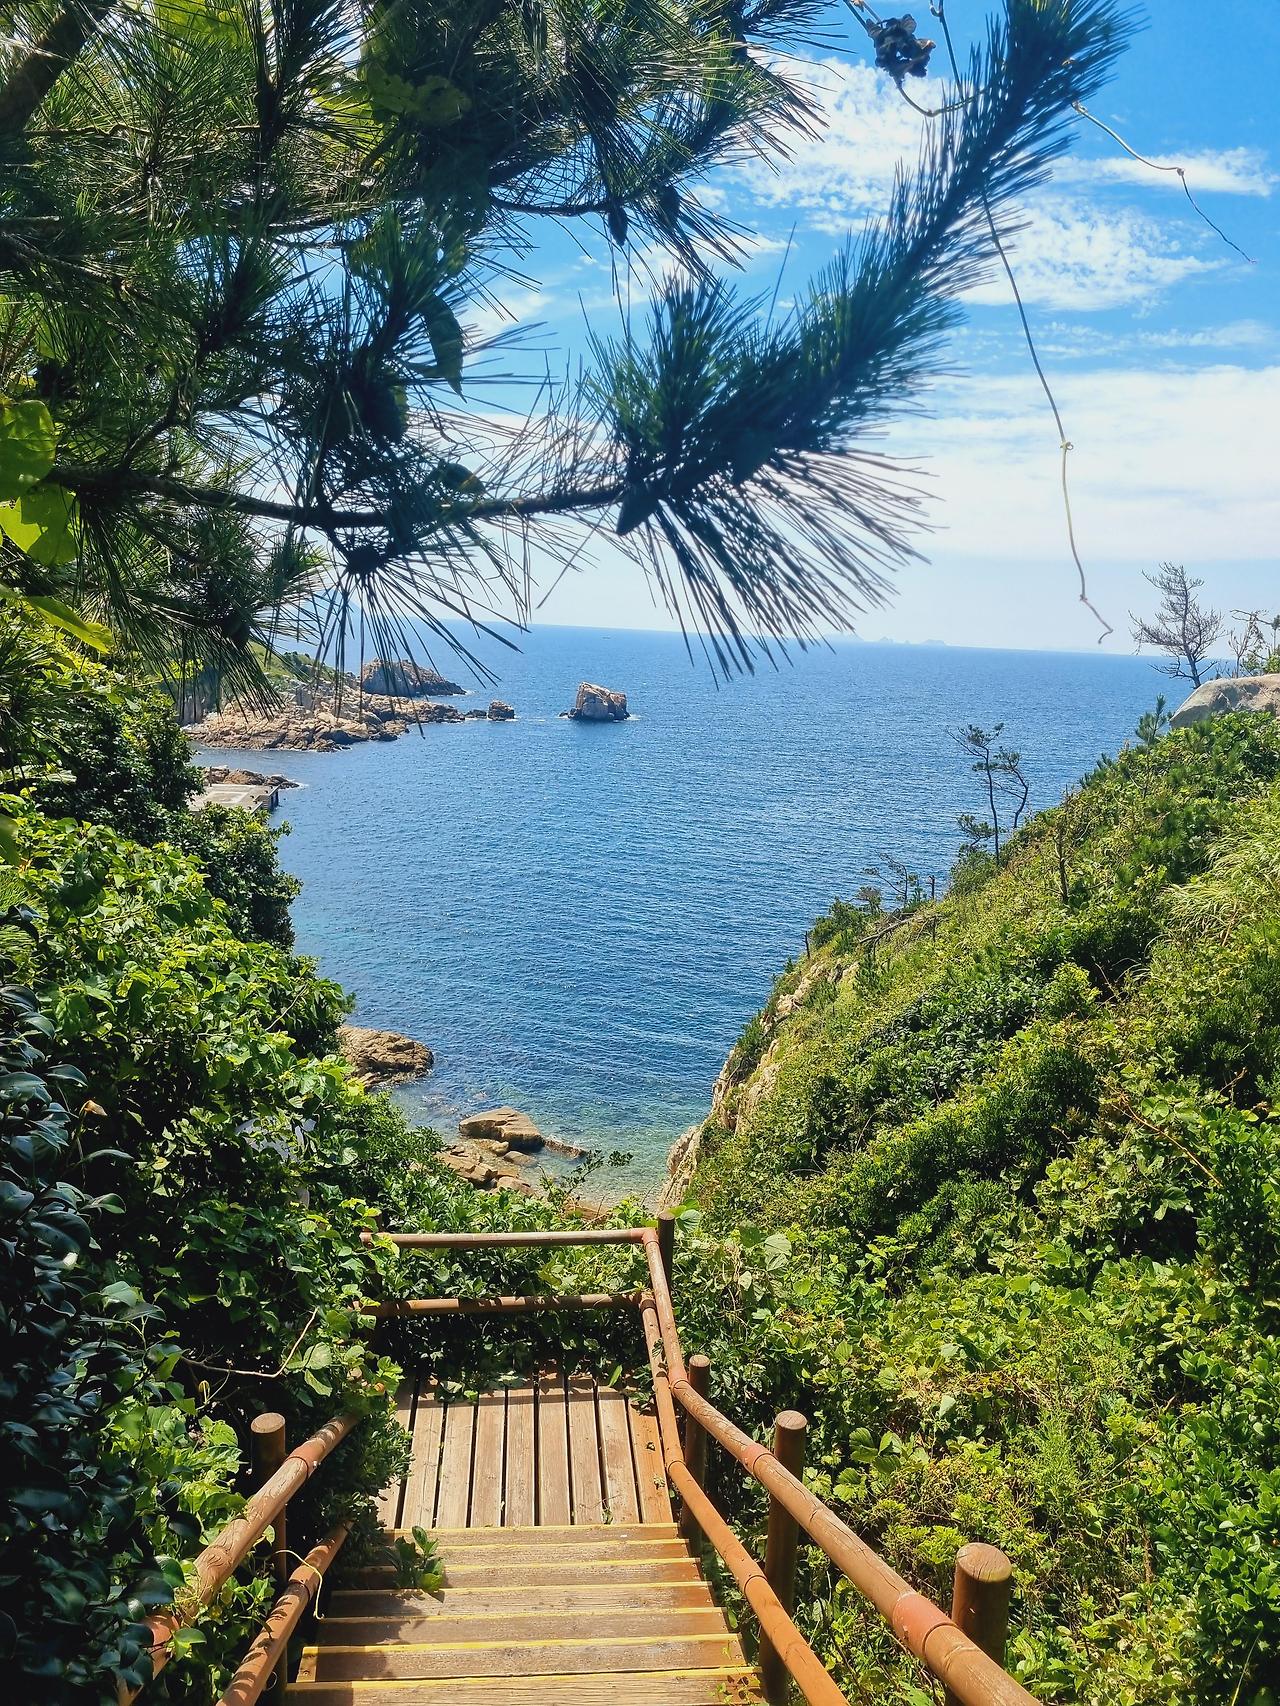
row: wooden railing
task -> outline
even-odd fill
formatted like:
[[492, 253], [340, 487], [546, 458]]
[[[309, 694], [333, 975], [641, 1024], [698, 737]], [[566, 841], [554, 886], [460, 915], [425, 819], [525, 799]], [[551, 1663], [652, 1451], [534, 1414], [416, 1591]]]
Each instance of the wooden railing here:
[[[191, 1627], [268, 1530], [273, 1527], [273, 1561], [281, 1593], [268, 1620], [223, 1695], [218, 1706], [253, 1706], [274, 1674], [283, 1678], [289, 1638], [312, 1600], [324, 1574], [347, 1538], [347, 1524], [341, 1524], [289, 1574], [284, 1527], [286, 1505], [359, 1422], [353, 1414], [336, 1416], [300, 1446], [284, 1454], [284, 1418], [269, 1413], [254, 1421], [254, 1465], [261, 1482], [238, 1517], [229, 1522], [194, 1561], [188, 1597], [182, 1607], [150, 1617], [152, 1681], [171, 1659], [173, 1638], [183, 1627]], [[118, 1693], [119, 1706], [130, 1706], [142, 1689], [121, 1687]]]
[[[671, 1295], [675, 1218], [665, 1213], [654, 1227], [547, 1232], [388, 1234], [392, 1243], [405, 1250], [510, 1248], [610, 1244], [640, 1245], [645, 1253], [650, 1289], [636, 1292], [413, 1299], [368, 1305], [362, 1312], [375, 1318], [526, 1313], [636, 1307], [645, 1333], [667, 1479], [680, 1501], [680, 1530], [690, 1539], [699, 1531], [722, 1559], [759, 1622], [761, 1679], [771, 1702], [785, 1700], [790, 1677], [810, 1706], [848, 1706], [848, 1702], [792, 1618], [798, 1538], [801, 1530], [881, 1614], [899, 1642], [945, 1687], [948, 1706], [1039, 1706], [1003, 1666], [1012, 1567], [994, 1546], [966, 1546], [957, 1561], [952, 1617], [905, 1581], [802, 1483], [805, 1418], [788, 1410], [776, 1419], [772, 1451], [738, 1428], [708, 1400], [709, 1360], [683, 1355]], [[351, 1414], [335, 1417], [300, 1447], [284, 1456], [282, 1417], [263, 1416], [254, 1425], [256, 1478], [262, 1482], [243, 1510], [194, 1561], [191, 1605], [151, 1618], [153, 1677], [169, 1662], [173, 1636], [209, 1604], [269, 1528], [273, 1528], [273, 1564], [281, 1594], [218, 1705], [253, 1706], [274, 1676], [284, 1694], [288, 1642], [347, 1537], [347, 1524], [340, 1525], [290, 1573], [284, 1526], [286, 1504], [358, 1422]], [[705, 1492], [708, 1441], [713, 1440], [770, 1494], [765, 1560], [755, 1560]], [[121, 1688], [119, 1706], [130, 1706], [141, 1690]]]

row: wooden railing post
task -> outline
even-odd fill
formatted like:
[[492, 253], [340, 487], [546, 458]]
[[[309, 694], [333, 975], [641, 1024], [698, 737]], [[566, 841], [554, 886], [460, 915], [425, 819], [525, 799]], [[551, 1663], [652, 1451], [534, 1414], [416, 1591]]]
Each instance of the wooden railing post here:
[[[766, 1580], [789, 1615], [793, 1609], [799, 1534], [799, 1525], [777, 1498], [770, 1496], [765, 1561]], [[786, 1470], [799, 1479], [803, 1474], [807, 1422], [804, 1416], [794, 1411], [784, 1411], [776, 1418], [772, 1453]], [[760, 1649], [760, 1672], [766, 1698], [776, 1706], [787, 1698], [789, 1677], [780, 1655], [766, 1636], [762, 1634]]]
[[[705, 1489], [707, 1458], [707, 1436], [704, 1429], [693, 1417], [686, 1414], [684, 1421], [683, 1451], [687, 1468], [698, 1486]], [[698, 1395], [705, 1398], [709, 1393], [709, 1358], [701, 1354], [694, 1354], [688, 1359], [687, 1376], [690, 1384]], [[680, 1532], [685, 1540], [692, 1541], [700, 1534], [699, 1525], [686, 1503], [682, 1508], [679, 1523]]]
[[[962, 1547], [956, 1558], [951, 1620], [984, 1652], [998, 1664], [1003, 1664], [1007, 1638], [1012, 1584], [1012, 1566], [1007, 1556], [995, 1546], [978, 1543]], [[946, 1706], [959, 1706], [958, 1696], [948, 1689], [945, 1695]]]
[[656, 1227], [659, 1251], [669, 1290], [673, 1288], [673, 1278], [675, 1227], [675, 1216], [672, 1210], [663, 1210], [658, 1213], [656, 1220]]
[[[286, 1454], [286, 1422], [282, 1415], [271, 1411], [257, 1416], [251, 1424], [252, 1473], [255, 1487], [261, 1486], [282, 1467]], [[277, 1595], [284, 1591], [290, 1576], [286, 1531], [286, 1513], [283, 1507], [273, 1523], [272, 1563]], [[288, 1685], [288, 1657], [286, 1648], [276, 1666], [274, 1680], [275, 1690], [274, 1701], [283, 1701]]]

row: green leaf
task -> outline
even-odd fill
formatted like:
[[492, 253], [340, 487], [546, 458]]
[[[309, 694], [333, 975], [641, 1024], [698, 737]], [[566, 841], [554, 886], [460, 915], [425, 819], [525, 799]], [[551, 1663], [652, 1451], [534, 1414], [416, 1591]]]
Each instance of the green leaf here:
[[11, 864], [19, 863], [20, 851], [17, 820], [5, 813], [0, 813], [0, 862]]
[[455, 122], [472, 104], [469, 97], [446, 78], [439, 75], [429, 75], [418, 85], [371, 63], [365, 70], [365, 80], [374, 113], [407, 117], [425, 128], [442, 128]]
[[53, 466], [57, 441], [57, 430], [46, 405], [35, 399], [16, 403], [0, 403], [0, 503], [21, 497], [45, 477]]
[[[18, 500], [0, 504], [0, 528], [15, 544], [35, 561], [46, 566], [54, 566], [73, 561], [78, 554], [78, 505], [73, 495], [54, 485], [41, 485], [29, 491]], [[68, 608], [53, 599], [50, 603], [63, 612]]]

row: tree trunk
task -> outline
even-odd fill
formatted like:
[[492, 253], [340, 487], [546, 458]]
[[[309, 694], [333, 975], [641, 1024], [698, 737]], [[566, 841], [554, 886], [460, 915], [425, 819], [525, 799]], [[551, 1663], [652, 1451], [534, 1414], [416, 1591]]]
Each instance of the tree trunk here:
[[0, 92], [0, 135], [15, 135], [21, 133], [65, 69], [76, 58], [115, 4], [117, 0], [72, 0], [54, 20], [25, 57], [12, 71]]

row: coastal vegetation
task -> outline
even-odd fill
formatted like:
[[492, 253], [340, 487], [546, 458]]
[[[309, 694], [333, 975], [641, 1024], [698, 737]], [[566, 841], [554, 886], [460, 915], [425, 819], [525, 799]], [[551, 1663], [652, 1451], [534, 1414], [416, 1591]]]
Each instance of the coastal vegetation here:
[[[705, 1273], [680, 1285], [686, 1341], [708, 1349], [722, 1392], [763, 1424], [785, 1404], [813, 1417], [815, 1487], [926, 1591], [943, 1592], [958, 1545], [975, 1537], [999, 1544], [1018, 1562], [1015, 1669], [1042, 1699], [1098, 1702], [1270, 1702], [1280, 1666], [1280, 1581], [1275, 1562], [1276, 1265], [1280, 1255], [1278, 1068], [1280, 736], [1270, 717], [1229, 715], [1142, 741], [1101, 765], [1057, 807], [1031, 819], [996, 858], [971, 849], [947, 898], [884, 917], [841, 903], [810, 933], [811, 953], [785, 973], [727, 1062], [690, 1187], [691, 1263], [715, 1272], [726, 1241], [749, 1237], [770, 1254], [763, 1279], [732, 1310]], [[809, 1609], [859, 1698], [890, 1698], [900, 1664], [891, 1644], [815, 1556]]]

